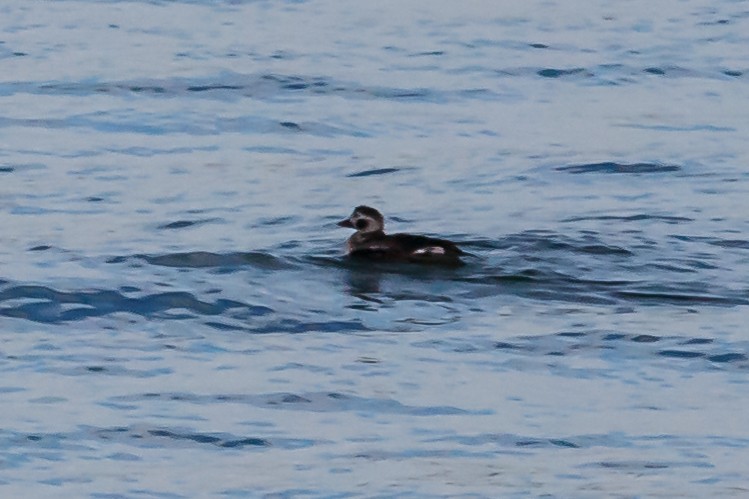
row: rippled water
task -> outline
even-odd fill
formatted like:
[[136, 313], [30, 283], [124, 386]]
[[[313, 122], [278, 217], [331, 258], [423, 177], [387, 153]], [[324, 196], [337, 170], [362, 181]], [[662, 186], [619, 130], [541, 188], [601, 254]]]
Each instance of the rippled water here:
[[[749, 109], [749, 9], [744, 2], [386, 2], [345, 4], [325, 1], [5, 2], [0, 9], [0, 354], [0, 491], [6, 497], [742, 497], [749, 494], [747, 411], [749, 407], [749, 147], [746, 140]], [[341, 255], [348, 232], [334, 225], [360, 203], [383, 210], [388, 230], [450, 237], [471, 254], [459, 269], [350, 262]]]

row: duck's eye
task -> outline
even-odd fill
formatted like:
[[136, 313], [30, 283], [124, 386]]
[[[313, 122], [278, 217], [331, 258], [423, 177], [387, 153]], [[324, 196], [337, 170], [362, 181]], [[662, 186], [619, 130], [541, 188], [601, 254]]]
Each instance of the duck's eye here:
[[355, 227], [360, 230], [366, 228], [368, 224], [368, 221], [364, 219], [358, 219], [355, 223]]

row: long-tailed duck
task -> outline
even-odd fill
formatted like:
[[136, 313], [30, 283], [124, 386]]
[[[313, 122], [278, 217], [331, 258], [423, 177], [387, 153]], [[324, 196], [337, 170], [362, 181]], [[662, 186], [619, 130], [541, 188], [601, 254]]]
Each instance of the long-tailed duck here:
[[428, 263], [448, 265], [458, 265], [462, 264], [459, 257], [466, 254], [451, 241], [419, 235], [414, 235], [401, 233], [389, 235], [384, 234], [384, 219], [381, 213], [373, 208], [361, 205], [355, 208], [351, 215], [338, 223], [339, 226], [356, 229], [357, 232], [350, 237], [347, 242], [347, 254], [352, 257], [381, 261]]

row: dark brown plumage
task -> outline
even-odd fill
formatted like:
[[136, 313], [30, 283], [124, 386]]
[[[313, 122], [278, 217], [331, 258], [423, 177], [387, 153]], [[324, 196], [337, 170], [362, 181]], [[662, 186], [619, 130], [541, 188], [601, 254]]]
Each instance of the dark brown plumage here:
[[425, 236], [399, 233], [391, 235], [384, 234], [384, 218], [376, 209], [366, 206], [357, 206], [350, 217], [338, 223], [339, 226], [353, 228], [358, 231], [347, 240], [347, 249], [348, 255], [354, 258], [361, 258], [379, 261], [386, 261], [441, 264], [446, 265], [458, 265], [462, 264], [459, 256], [466, 254], [452, 242], [447, 240]]

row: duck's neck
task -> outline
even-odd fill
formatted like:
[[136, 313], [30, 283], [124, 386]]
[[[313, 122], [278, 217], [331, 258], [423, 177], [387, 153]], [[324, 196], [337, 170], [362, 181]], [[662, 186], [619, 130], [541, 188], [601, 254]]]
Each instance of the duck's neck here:
[[353, 244], [357, 244], [372, 240], [381, 238], [385, 236], [384, 230], [376, 230], [378, 231], [361, 232], [357, 232], [351, 236], [350, 241]]

